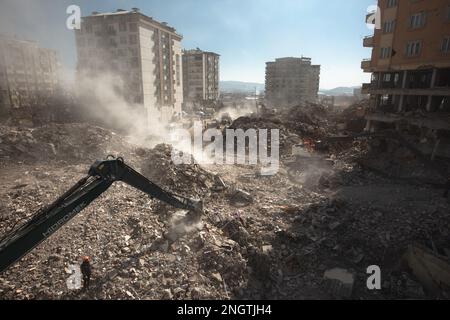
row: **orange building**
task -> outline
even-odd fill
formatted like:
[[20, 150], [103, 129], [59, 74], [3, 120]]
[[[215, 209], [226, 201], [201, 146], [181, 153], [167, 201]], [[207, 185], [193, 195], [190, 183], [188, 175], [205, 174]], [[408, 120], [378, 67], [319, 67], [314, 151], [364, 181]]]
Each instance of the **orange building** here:
[[361, 66], [364, 71], [372, 73], [371, 83], [363, 84], [363, 92], [371, 95], [371, 107], [367, 117], [369, 130], [375, 130], [380, 127], [393, 127], [398, 129], [403, 124], [429, 130], [436, 136], [436, 141], [440, 141], [440, 136], [446, 136], [450, 130], [450, 0], [378, 0], [379, 13], [374, 13], [377, 19], [368, 19], [377, 24], [374, 34], [364, 39], [364, 47], [373, 47], [371, 59], [364, 60]]

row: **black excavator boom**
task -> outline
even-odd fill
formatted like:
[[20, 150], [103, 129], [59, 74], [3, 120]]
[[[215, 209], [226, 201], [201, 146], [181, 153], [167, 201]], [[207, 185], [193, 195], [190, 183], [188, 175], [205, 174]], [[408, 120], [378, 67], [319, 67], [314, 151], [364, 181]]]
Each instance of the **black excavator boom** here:
[[149, 180], [144, 176], [125, 164], [122, 158], [95, 162], [91, 167], [87, 176], [83, 178], [50, 205], [37, 211], [28, 221], [9, 232], [0, 239], [0, 273], [5, 270], [45, 240], [85, 208], [109, 188], [114, 182], [119, 181], [126, 183], [150, 196], [179, 209], [188, 210], [196, 218], [200, 218], [203, 210], [202, 202], [177, 195], [163, 189]]

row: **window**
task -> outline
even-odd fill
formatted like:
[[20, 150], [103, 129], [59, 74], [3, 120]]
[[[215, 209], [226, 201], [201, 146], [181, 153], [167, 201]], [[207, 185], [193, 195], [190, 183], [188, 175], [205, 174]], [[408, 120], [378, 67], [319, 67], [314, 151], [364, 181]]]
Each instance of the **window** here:
[[91, 24], [87, 24], [85, 25], [86, 31], [86, 33], [92, 33], [93, 31], [92, 25]]
[[134, 68], [138, 68], [139, 66], [139, 61], [137, 57], [133, 57], [130, 62], [131, 67]]
[[411, 15], [410, 20], [410, 27], [414, 29], [420, 28], [424, 26], [425, 26], [426, 16], [425, 12], [421, 12], [419, 13], [418, 13]]
[[406, 56], [411, 57], [417, 56], [420, 55], [421, 51], [421, 41], [411, 41], [407, 43], [406, 50]]
[[391, 47], [387, 47], [385, 48], [381, 48], [381, 52], [380, 57], [382, 59], [386, 59], [390, 57], [392, 52], [392, 48]]
[[130, 31], [132, 32], [136, 32], [137, 30], [137, 24], [135, 23], [130, 23], [129, 26]]
[[129, 48], [129, 51], [132, 57], [136, 57], [138, 56], [138, 52], [137, 48]]
[[127, 44], [127, 37], [125, 36], [120, 36], [120, 44]]
[[384, 22], [383, 29], [383, 33], [390, 33], [394, 32], [395, 26], [395, 22], [396, 22], [395, 20], [391, 20], [391, 21]]
[[120, 32], [124, 32], [127, 31], [127, 27], [125, 22], [120, 22], [119, 25], [119, 30]]
[[108, 33], [111, 34], [115, 33], [115, 30], [114, 25], [108, 25], [107, 28]]
[[132, 44], [137, 44], [137, 35], [129, 35], [129, 43]]
[[388, 0], [387, 5], [388, 9], [389, 8], [397, 6], [398, 1], [396, 0]]
[[442, 40], [441, 48], [441, 52], [448, 53], [450, 52], [450, 37], [447, 37]]

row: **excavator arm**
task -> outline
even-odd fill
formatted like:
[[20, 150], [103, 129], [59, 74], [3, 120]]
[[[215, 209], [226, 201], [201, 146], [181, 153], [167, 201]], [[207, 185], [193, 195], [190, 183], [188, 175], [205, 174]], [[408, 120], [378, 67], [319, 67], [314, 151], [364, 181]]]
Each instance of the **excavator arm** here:
[[124, 163], [122, 158], [95, 162], [91, 167], [87, 176], [82, 179], [60, 197], [47, 207], [39, 210], [25, 223], [9, 232], [0, 240], [0, 273], [5, 270], [49, 237], [108, 189], [114, 182], [121, 181], [130, 185], [150, 196], [179, 209], [188, 210], [198, 218], [201, 216], [203, 210], [201, 201], [191, 199], [171, 193], [163, 189]]

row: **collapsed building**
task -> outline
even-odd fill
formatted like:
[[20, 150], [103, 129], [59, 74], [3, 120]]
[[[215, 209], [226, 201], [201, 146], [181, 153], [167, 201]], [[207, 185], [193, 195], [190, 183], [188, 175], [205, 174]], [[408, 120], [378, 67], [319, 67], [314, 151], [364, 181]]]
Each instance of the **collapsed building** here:
[[372, 47], [372, 58], [363, 61], [361, 66], [364, 71], [372, 73], [371, 83], [363, 84], [363, 93], [370, 94], [370, 109], [366, 117], [368, 130], [396, 129], [405, 133], [412, 133], [418, 149], [425, 154], [449, 156], [450, 108], [450, 3], [444, 0], [414, 1], [379, 0], [380, 28], [375, 30], [374, 35], [364, 38], [364, 47]]
[[33, 112], [33, 108], [43, 107], [49, 104], [51, 99], [56, 95], [60, 85], [60, 81], [59, 74], [60, 64], [56, 50], [42, 48], [35, 42], [15, 38], [4, 35], [0, 35], [0, 117], [4, 118], [8, 118], [12, 116], [16, 117], [23, 122], [30, 121]]
[[182, 53], [181, 43], [182, 37], [174, 29], [164, 22], [159, 22], [141, 13], [138, 8], [134, 8], [130, 11], [119, 9], [115, 12], [107, 13], [93, 12], [91, 16], [83, 17], [80, 30], [76, 30], [76, 39], [78, 55], [78, 76], [85, 74], [90, 77], [95, 77], [95, 75], [112, 74], [119, 76], [122, 81], [121, 94], [127, 102], [142, 106], [142, 115], [150, 123], [162, 121], [167, 122], [175, 116], [180, 116], [183, 99], [183, 91], [181, 59]]
[[320, 65], [311, 65], [311, 58], [300, 57], [302, 58], [287, 57], [278, 59], [274, 62], [267, 62], [266, 67], [266, 99], [269, 105], [277, 107], [290, 107], [303, 104], [307, 102], [317, 102], [318, 97], [320, 74]]

